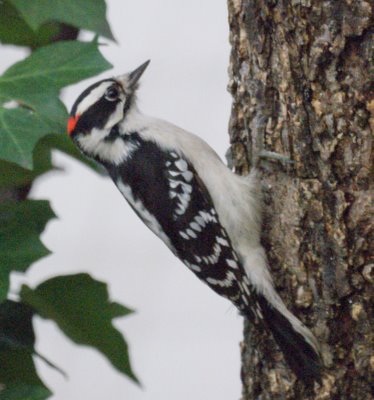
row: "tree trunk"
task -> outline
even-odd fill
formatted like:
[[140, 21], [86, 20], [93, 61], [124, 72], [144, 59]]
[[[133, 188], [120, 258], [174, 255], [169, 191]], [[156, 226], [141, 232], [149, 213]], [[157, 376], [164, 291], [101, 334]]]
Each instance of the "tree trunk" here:
[[373, 221], [369, 219], [372, 202], [370, 180], [372, 133], [374, 126], [374, 102], [369, 73], [373, 68], [373, 6], [369, 0], [228, 0], [229, 9], [230, 37], [232, 46], [229, 89], [234, 97], [230, 125], [230, 135], [235, 168], [238, 173], [246, 173], [259, 159], [259, 153], [264, 150], [279, 153], [291, 159], [293, 163], [271, 160], [259, 163], [263, 182], [264, 202], [263, 241], [277, 289], [288, 306], [314, 333], [321, 343], [325, 365], [323, 384], [308, 392], [289, 370], [272, 338], [261, 336], [246, 323], [242, 348], [243, 399], [343, 399], [365, 400], [372, 398], [374, 361], [373, 295], [374, 263], [370, 258], [373, 242]]

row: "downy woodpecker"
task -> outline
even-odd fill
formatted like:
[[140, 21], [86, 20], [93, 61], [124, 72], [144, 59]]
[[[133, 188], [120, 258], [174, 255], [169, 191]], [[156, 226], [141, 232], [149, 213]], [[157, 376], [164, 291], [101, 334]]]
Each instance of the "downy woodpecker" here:
[[246, 318], [254, 324], [269, 328], [290, 366], [299, 378], [308, 384], [320, 379], [321, 362], [318, 342], [309, 329], [300, 322], [286, 307], [274, 288], [264, 251], [260, 243], [261, 216], [258, 186], [255, 171], [245, 177], [238, 176], [228, 169], [208, 144], [198, 137], [170, 123], [141, 114], [135, 102], [139, 79], [148, 65], [148, 61], [132, 72], [117, 77], [102, 80], [87, 88], [78, 98], [72, 108], [68, 124], [68, 134], [83, 153], [104, 166], [117, 187], [130, 205], [142, 220], [196, 276], [216, 292], [230, 300]]

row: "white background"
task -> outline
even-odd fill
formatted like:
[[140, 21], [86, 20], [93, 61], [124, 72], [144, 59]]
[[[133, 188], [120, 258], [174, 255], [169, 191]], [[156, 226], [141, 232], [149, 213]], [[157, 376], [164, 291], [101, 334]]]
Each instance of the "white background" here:
[[[196, 279], [144, 225], [137, 218], [110, 180], [99, 176], [82, 165], [58, 153], [54, 161], [66, 172], [51, 173], [38, 180], [32, 191], [32, 198], [50, 199], [58, 218], [49, 223], [42, 239], [53, 254], [33, 265], [26, 277], [13, 277], [13, 290], [24, 282], [32, 286], [52, 276], [85, 271], [108, 283], [112, 299], [137, 310], [135, 315], [114, 321], [116, 326], [128, 339], [133, 367], [143, 386], [139, 387], [113, 369], [102, 355], [91, 349], [77, 346], [63, 336], [51, 322], [36, 320], [37, 350], [69, 373], [68, 381], [38, 361], [37, 365], [44, 380], [54, 393], [53, 400], [103, 399], [160, 400], [176, 399], [183, 400], [226, 400], [240, 398], [240, 375], [239, 342], [241, 338], [242, 320], [233, 307]], [[144, 112], [170, 121], [201, 136], [223, 157], [229, 143], [227, 131], [231, 99], [226, 91], [229, 56], [228, 28], [226, 2], [214, 0], [108, 0], [108, 18], [118, 44], [110, 43], [101, 50], [114, 67], [102, 77], [125, 73], [148, 59], [153, 60], [143, 77], [139, 95], [139, 106]], [[69, 109], [82, 90], [99, 77], [65, 89], [64, 100]], [[25, 55], [22, 51], [2, 47], [1, 71]]]

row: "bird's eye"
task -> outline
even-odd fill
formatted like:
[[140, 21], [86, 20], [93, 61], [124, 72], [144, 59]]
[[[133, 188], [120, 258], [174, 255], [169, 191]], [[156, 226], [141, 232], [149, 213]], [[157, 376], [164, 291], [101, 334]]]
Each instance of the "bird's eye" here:
[[119, 92], [117, 88], [115, 87], [111, 87], [106, 91], [105, 96], [105, 98], [109, 101], [114, 101], [118, 99], [119, 97]]

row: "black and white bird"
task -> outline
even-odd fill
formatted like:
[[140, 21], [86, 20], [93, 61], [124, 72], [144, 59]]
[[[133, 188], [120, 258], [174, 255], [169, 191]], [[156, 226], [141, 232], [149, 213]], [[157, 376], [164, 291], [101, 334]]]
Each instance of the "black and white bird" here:
[[269, 328], [290, 366], [299, 378], [308, 384], [320, 380], [321, 366], [319, 346], [313, 334], [287, 308], [275, 290], [267, 264], [266, 256], [260, 242], [261, 215], [259, 189], [254, 172], [245, 177], [238, 176], [228, 169], [208, 144], [198, 137], [170, 123], [142, 114], [137, 106], [136, 95], [139, 79], [149, 64], [149, 60], [132, 72], [113, 78], [101, 80], [88, 88], [79, 96], [72, 108], [68, 124], [68, 133], [82, 152], [104, 166], [119, 190], [136, 213], [143, 221], [195, 275], [217, 293], [229, 299], [252, 323]]

